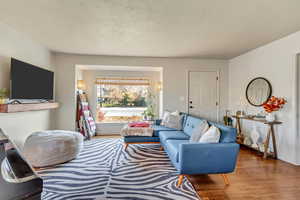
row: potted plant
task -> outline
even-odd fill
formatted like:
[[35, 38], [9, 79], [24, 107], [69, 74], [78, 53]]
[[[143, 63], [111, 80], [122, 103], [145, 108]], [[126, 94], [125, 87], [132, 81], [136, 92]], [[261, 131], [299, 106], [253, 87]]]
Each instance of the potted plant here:
[[275, 119], [275, 115], [274, 117], [273, 112], [280, 110], [282, 107], [283, 109], [284, 103], [285, 105], [287, 101], [283, 98], [279, 98], [274, 96], [272, 96], [267, 102], [263, 104], [263, 107], [266, 112], [267, 112], [266, 119], [269, 122], [273, 122]]
[[146, 102], [147, 106], [146, 110], [142, 113], [144, 120], [154, 120], [155, 114], [155, 96], [152, 92], [150, 88], [149, 87], [148, 92], [146, 99]]
[[144, 120], [153, 120], [155, 116], [153, 107], [151, 104], [150, 107], [149, 105], [143, 113], [142, 113]]

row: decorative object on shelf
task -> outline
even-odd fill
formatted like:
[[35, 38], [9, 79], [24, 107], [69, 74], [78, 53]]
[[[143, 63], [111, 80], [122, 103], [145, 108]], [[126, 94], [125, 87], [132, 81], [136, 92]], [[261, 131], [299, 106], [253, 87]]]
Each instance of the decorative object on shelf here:
[[9, 101], [8, 96], [8, 92], [6, 88], [1, 88], [0, 91], [0, 104], [7, 104]]
[[258, 151], [263, 152], [264, 152], [265, 145], [263, 143], [259, 143], [258, 146]]
[[229, 117], [230, 111], [228, 110], [226, 110], [226, 113], [223, 119], [224, 120], [224, 124], [228, 126], [232, 126], [233, 121], [231, 117]]
[[262, 77], [257, 77], [250, 81], [251, 82], [247, 85], [246, 92], [246, 98], [249, 103], [254, 106], [261, 106], [271, 97], [272, 93], [272, 88], [270, 82], [266, 79]]
[[251, 132], [251, 136], [252, 144], [251, 146], [256, 149], [258, 149], [258, 142], [260, 135], [258, 131], [257, 132], [257, 128], [255, 125], [253, 129]]
[[250, 137], [249, 136], [245, 136], [244, 141], [243, 141], [245, 145], [249, 145], [248, 146], [252, 145], [252, 142]]
[[266, 117], [265, 118], [268, 122], [272, 122], [275, 121], [275, 115], [272, 113], [267, 113]]
[[264, 111], [260, 111], [260, 112], [256, 114], [254, 118], [259, 119], [265, 119], [265, 112]]
[[237, 116], [241, 117], [245, 116], [245, 112], [243, 111], [237, 111], [236, 114]]
[[271, 122], [275, 121], [275, 115], [272, 113], [279, 110], [283, 108], [287, 101], [283, 98], [280, 98], [273, 96], [272, 97], [268, 99], [268, 101], [263, 104], [263, 107], [266, 112], [267, 112], [266, 119], [269, 122]]
[[155, 116], [153, 106], [151, 105], [150, 104], [142, 114], [143, 116], [143, 120], [153, 120]]

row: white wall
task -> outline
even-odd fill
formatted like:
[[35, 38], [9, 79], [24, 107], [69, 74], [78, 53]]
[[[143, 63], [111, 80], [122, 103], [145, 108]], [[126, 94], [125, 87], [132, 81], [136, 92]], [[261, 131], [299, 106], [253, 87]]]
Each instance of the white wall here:
[[[273, 42], [269, 44], [251, 51], [229, 61], [229, 108], [234, 111], [242, 107], [239, 106], [241, 98], [245, 98], [245, 92], [248, 82], [255, 77], [265, 77], [270, 81], [273, 88], [273, 95], [286, 98], [288, 102], [284, 109], [276, 113], [276, 115], [283, 124], [275, 127], [279, 157], [279, 158], [288, 162], [300, 164], [300, 153], [296, 153], [300, 151], [300, 143], [299, 132], [296, 128], [296, 112], [297, 108], [296, 95], [297, 86], [296, 81], [296, 57], [297, 53], [300, 53], [300, 32], [298, 32], [281, 39]], [[250, 132], [254, 122], [244, 122], [244, 130], [247, 134]], [[247, 110], [252, 113], [256, 113], [262, 110], [262, 108], [253, 107], [249, 105]], [[266, 131], [261, 125], [259, 129], [262, 133]]]
[[[55, 64], [57, 68], [56, 86], [57, 84], [56, 96], [57, 100], [61, 103], [61, 107], [58, 111], [56, 116], [57, 122], [57, 128], [64, 129], [75, 129], [75, 112], [76, 108], [75, 97], [75, 65], [97, 65], [120, 66], [134, 66], [163, 67], [163, 80], [164, 84], [163, 101], [163, 105], [164, 109], [184, 111], [187, 112], [187, 72], [190, 70], [198, 71], [205, 70], [216, 70], [220, 72], [220, 106], [221, 110], [220, 114], [222, 117], [227, 106], [228, 94], [228, 62], [224, 60], [192, 59], [182, 59], [160, 58], [126, 57], [98, 56], [91, 56], [77, 55], [57, 53], [55, 56]], [[182, 101], [179, 97], [183, 97]]]
[[[9, 88], [10, 66], [10, 61], [11, 57], [13, 57], [26, 62], [43, 67], [53, 71], [54, 70], [53, 66], [51, 62], [51, 53], [44, 47], [23, 36], [23, 35], [16, 32], [9, 27], [4, 24], [0, 24], [0, 88]], [[52, 111], [37, 111], [33, 112], [16, 113], [6, 114], [0, 113], [0, 126], [8, 136], [9, 136], [21, 147], [27, 136], [34, 131], [48, 129], [54, 126], [53, 121], [51, 119]]]

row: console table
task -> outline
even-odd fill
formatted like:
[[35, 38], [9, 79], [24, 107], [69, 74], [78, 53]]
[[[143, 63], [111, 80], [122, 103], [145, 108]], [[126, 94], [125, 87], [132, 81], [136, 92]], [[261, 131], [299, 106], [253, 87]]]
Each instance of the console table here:
[[[269, 144], [270, 142], [270, 137], [272, 137], [272, 140], [274, 152], [272, 155], [276, 160], [277, 158], [277, 150], [275, 134], [274, 129], [274, 125], [282, 124], [282, 122], [278, 121], [269, 122], [264, 119], [260, 119], [254, 118], [247, 116], [241, 116], [233, 115], [235, 116], [231, 116], [236, 119], [236, 127], [238, 132], [237, 141], [240, 144], [242, 144], [251, 148], [253, 148], [247, 145], [246, 145], [243, 143], [244, 137], [241, 130], [241, 120], [248, 120], [253, 121], [258, 123], [262, 123], [268, 126], [268, 131], [266, 139], [264, 142], [264, 156], [263, 154], [264, 159], [266, 159], [268, 155]], [[257, 150], [256, 148], [255, 150]]]

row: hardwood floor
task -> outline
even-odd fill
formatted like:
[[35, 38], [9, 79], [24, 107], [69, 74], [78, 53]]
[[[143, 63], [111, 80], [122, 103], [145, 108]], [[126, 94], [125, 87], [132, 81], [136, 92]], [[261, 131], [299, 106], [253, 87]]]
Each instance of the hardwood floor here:
[[269, 160], [265, 160], [256, 152], [242, 147], [239, 155], [237, 167], [234, 173], [228, 175], [230, 186], [225, 186], [220, 175], [204, 175], [190, 176], [189, 178], [202, 199], [205, 200], [228, 200], [226, 199], [235, 200], [241, 200], [245, 199], [258, 200], [293, 200], [300, 199], [300, 166], [295, 166], [279, 160], [267, 159]]
[[[256, 152], [242, 147], [239, 155], [237, 167], [234, 173], [228, 175], [230, 186], [225, 186], [221, 176], [219, 175], [205, 175], [189, 176], [189, 179], [192, 183], [199, 194], [202, 200], [242, 200], [246, 199], [253, 200], [296, 200], [300, 199], [300, 166], [295, 166], [279, 160], [275, 160], [271, 159], [265, 160]], [[113, 136], [115, 139], [121, 136]], [[102, 137], [112, 137], [110, 136], [99, 136]]]

